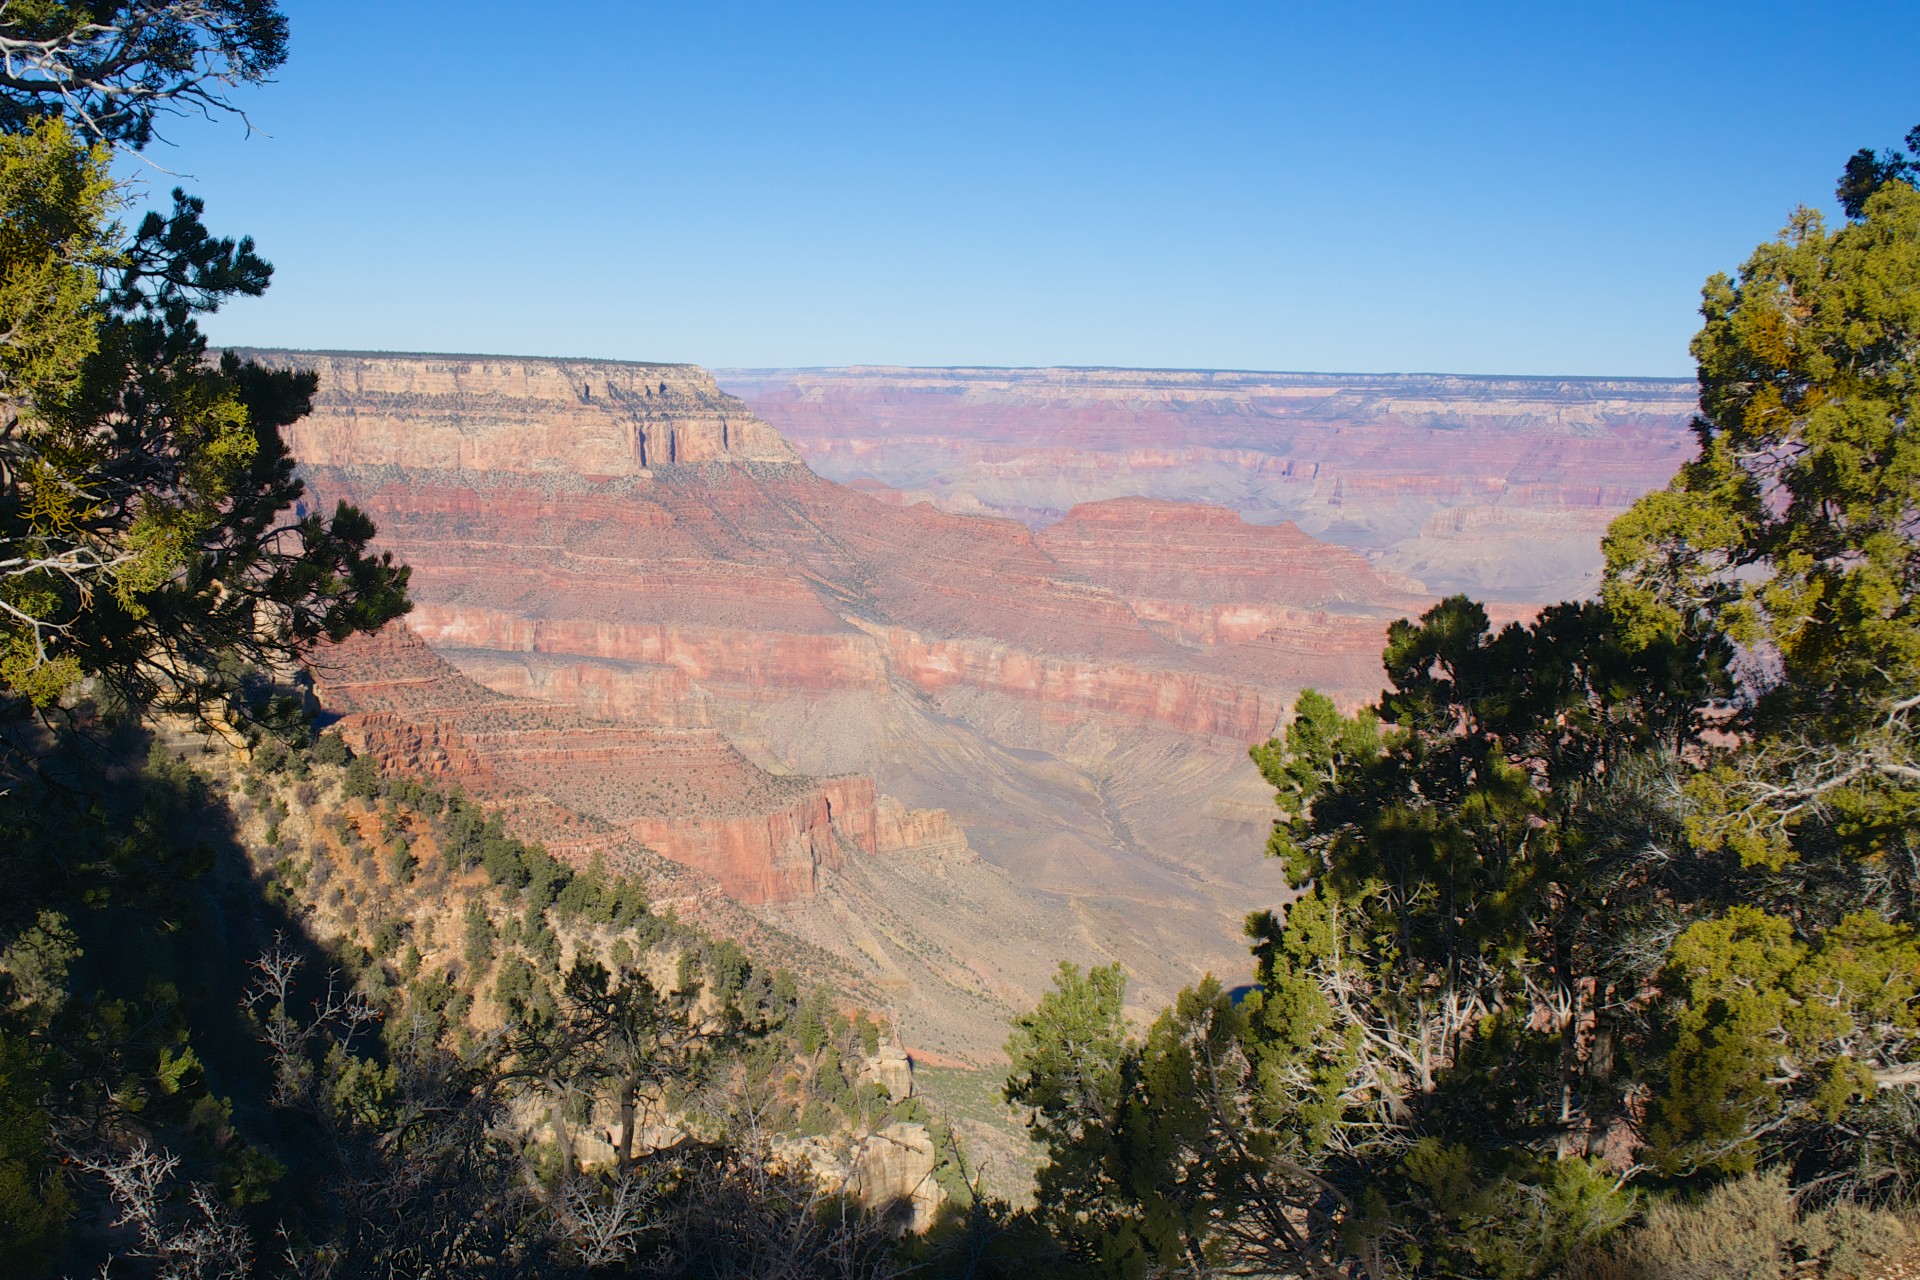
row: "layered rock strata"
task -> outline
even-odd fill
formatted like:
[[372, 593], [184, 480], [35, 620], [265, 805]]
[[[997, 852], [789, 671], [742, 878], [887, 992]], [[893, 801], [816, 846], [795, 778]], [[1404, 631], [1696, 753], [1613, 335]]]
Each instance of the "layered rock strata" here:
[[291, 353], [242, 350], [238, 354], [280, 367], [293, 364], [319, 374], [325, 412], [301, 423], [298, 453], [307, 460], [344, 456], [363, 466], [392, 466], [477, 472], [534, 470], [574, 476], [616, 477], [643, 474], [651, 467], [716, 461], [792, 463], [796, 457], [776, 432], [718, 389], [705, 371], [687, 365], [392, 353]]
[[[641, 728], [594, 721], [567, 704], [510, 698], [477, 685], [440, 660], [405, 624], [393, 624], [374, 637], [359, 637], [317, 655], [315, 667], [322, 704], [343, 716], [338, 726], [351, 745], [399, 772], [444, 779], [511, 808], [539, 810], [536, 828], [551, 851], [579, 862], [622, 836], [714, 877], [729, 895], [746, 902], [786, 901], [815, 892], [821, 870], [838, 866], [847, 850], [875, 854], [881, 846], [871, 778], [782, 778], [761, 771], [712, 730]], [[908, 818], [897, 805], [889, 816], [895, 832]]]

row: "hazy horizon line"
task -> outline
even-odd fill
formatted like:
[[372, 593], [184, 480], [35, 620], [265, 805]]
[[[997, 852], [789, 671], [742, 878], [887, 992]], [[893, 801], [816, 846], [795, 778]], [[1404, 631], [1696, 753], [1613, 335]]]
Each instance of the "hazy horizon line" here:
[[373, 349], [284, 347], [247, 344], [209, 344], [221, 350], [313, 356], [419, 358], [516, 361], [585, 362], [652, 368], [700, 368], [715, 376], [828, 373], [938, 372], [943, 373], [1103, 373], [1192, 374], [1338, 379], [1393, 379], [1438, 378], [1518, 382], [1633, 382], [1659, 384], [1697, 384], [1697, 378], [1646, 374], [1533, 374], [1416, 370], [1384, 371], [1237, 368], [1229, 367], [1089, 364], [1036, 364], [1032, 365], [875, 363], [827, 365], [724, 365], [685, 361], [654, 361], [612, 356]]

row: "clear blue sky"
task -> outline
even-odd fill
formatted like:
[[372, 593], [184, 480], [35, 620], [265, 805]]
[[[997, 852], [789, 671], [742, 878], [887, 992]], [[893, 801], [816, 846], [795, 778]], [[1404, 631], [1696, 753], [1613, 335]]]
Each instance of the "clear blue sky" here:
[[208, 324], [219, 342], [319, 347], [563, 354], [747, 365], [1050, 363], [1375, 371], [1684, 375], [1701, 279], [1740, 260], [1802, 201], [1831, 207], [1834, 176], [1853, 148], [1892, 145], [1920, 118], [1920, 3], [1529, 3], [795, 4], [289, 0], [293, 52], [277, 83], [243, 97], [261, 137], [232, 122], [176, 121], [155, 158], [206, 197], [216, 229], [251, 232], [279, 271], [266, 298], [235, 304]]

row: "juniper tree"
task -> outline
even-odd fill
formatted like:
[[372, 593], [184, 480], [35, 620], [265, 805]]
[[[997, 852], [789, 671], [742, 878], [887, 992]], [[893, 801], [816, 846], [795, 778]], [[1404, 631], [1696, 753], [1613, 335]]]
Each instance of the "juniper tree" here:
[[170, 211], [148, 213], [129, 235], [114, 221], [130, 194], [109, 175], [109, 147], [148, 143], [156, 116], [170, 110], [228, 107], [227, 88], [263, 78], [284, 58], [285, 19], [264, 0], [173, 0], [167, 3], [9, 5], [0, 16], [0, 404], [0, 691], [14, 707], [46, 706], [85, 676], [129, 708], [168, 706], [223, 715], [247, 666], [290, 661], [317, 640], [375, 628], [405, 609], [405, 569], [367, 551], [374, 527], [354, 508], [309, 513], [280, 431], [309, 411], [315, 379], [212, 356], [195, 319], [232, 297], [262, 293], [272, 272], [250, 241], [210, 235], [199, 200], [175, 190]]

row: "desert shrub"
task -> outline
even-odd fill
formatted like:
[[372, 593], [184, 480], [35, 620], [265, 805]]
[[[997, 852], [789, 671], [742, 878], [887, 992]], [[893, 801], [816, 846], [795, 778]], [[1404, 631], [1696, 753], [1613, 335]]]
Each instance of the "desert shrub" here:
[[390, 876], [396, 884], [407, 884], [412, 882], [418, 863], [412, 854], [409, 844], [404, 837], [395, 837], [387, 862], [387, 869]]
[[1775, 1172], [1747, 1176], [1719, 1185], [1698, 1203], [1672, 1202], [1651, 1206], [1642, 1225], [1618, 1234], [1608, 1244], [1576, 1257], [1561, 1273], [1562, 1280], [1777, 1280], [1809, 1275], [1828, 1280], [1852, 1280], [1911, 1245], [1913, 1238], [1903, 1223], [1891, 1213], [1846, 1202], [1797, 1214], [1785, 1177]]
[[789, 1008], [798, 1004], [798, 985], [797, 980], [790, 970], [780, 967], [775, 970], [772, 976], [772, 998], [778, 1005]]
[[531, 881], [531, 874], [525, 859], [525, 847], [511, 837], [497, 836], [490, 833], [481, 840], [479, 860], [488, 877], [496, 884], [512, 889], [522, 889]]
[[560, 968], [561, 946], [558, 937], [545, 923], [544, 919], [533, 915], [524, 927], [526, 945], [540, 963], [540, 967], [548, 973], [557, 974]]
[[542, 911], [553, 904], [572, 879], [572, 872], [537, 846], [522, 846], [521, 859], [528, 872], [527, 893], [532, 908]]
[[439, 814], [444, 802], [442, 795], [430, 785], [416, 778], [399, 778], [390, 781], [387, 786], [387, 795], [399, 805], [404, 805], [428, 814]]
[[[601, 859], [597, 855], [587, 872], [575, 875], [558, 868], [565, 877], [553, 899], [554, 911], [564, 920], [582, 920], [589, 924], [628, 928], [648, 915], [645, 889], [636, 879], [608, 874]], [[543, 890], [538, 890], [532, 895], [537, 902]], [[536, 846], [535, 853], [544, 854]]]
[[378, 793], [379, 781], [378, 772], [372, 761], [364, 757], [356, 757], [348, 763], [343, 779], [343, 794], [349, 798], [373, 799]]
[[390, 918], [380, 922], [369, 941], [370, 948], [375, 956], [383, 958], [393, 957], [397, 952], [403, 936], [401, 924]]
[[670, 920], [649, 914], [642, 908], [641, 914], [628, 923], [622, 923], [620, 927], [627, 929], [633, 945], [636, 949], [643, 952], [652, 950], [667, 941], [675, 932]]
[[803, 1053], [811, 1055], [819, 1051], [828, 1039], [827, 1015], [831, 1008], [832, 994], [826, 987], [816, 987], [810, 994], [806, 1002], [798, 1011], [795, 1031]]
[[583, 920], [591, 924], [611, 923], [606, 911], [605, 888], [599, 876], [590, 874], [572, 877], [556, 895], [552, 904], [555, 913], [561, 920]]
[[318, 764], [333, 766], [345, 765], [353, 758], [350, 750], [337, 732], [329, 731], [320, 735], [311, 749], [311, 759]]
[[523, 1010], [546, 1003], [539, 998], [541, 986], [534, 971], [524, 958], [518, 955], [509, 955], [502, 964], [495, 983], [493, 998], [496, 1004], [513, 1016], [519, 1016]]
[[445, 808], [445, 845], [449, 857], [458, 856], [463, 858], [477, 850], [487, 824], [484, 812], [477, 806], [458, 795], [447, 801]]
[[722, 1000], [730, 1000], [740, 992], [751, 971], [751, 965], [745, 953], [732, 941], [718, 938], [707, 949], [704, 968], [710, 974], [713, 992]]
[[279, 773], [286, 766], [292, 754], [280, 739], [269, 736], [263, 738], [254, 749], [253, 758], [253, 766], [263, 774]]
[[469, 964], [476, 969], [482, 969], [490, 963], [494, 952], [495, 933], [485, 909], [478, 901], [468, 903], [465, 921], [463, 953]]
[[824, 1101], [818, 1098], [814, 1098], [807, 1101], [797, 1121], [797, 1126], [802, 1136], [820, 1136], [831, 1132], [838, 1119]]
[[1795, 1239], [1796, 1253], [1810, 1261], [1818, 1261], [1821, 1276], [1834, 1280], [1864, 1276], [1914, 1243], [1912, 1231], [1900, 1219], [1884, 1211], [1844, 1201], [1819, 1212], [1803, 1215], [1797, 1228]]

